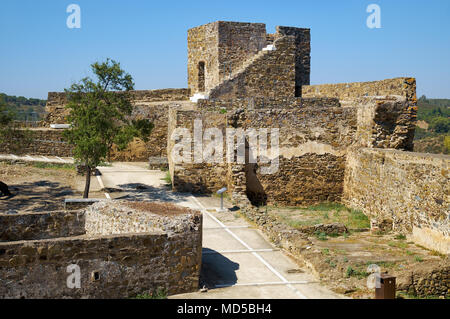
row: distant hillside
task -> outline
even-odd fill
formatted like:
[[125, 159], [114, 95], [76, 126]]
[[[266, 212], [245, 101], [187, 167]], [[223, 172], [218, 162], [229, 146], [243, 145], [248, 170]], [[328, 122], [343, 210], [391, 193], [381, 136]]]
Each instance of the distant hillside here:
[[18, 97], [14, 96], [10, 96], [4, 93], [0, 93], [0, 104], [5, 105], [7, 110], [14, 112], [16, 120], [26, 120], [30, 121], [42, 119], [45, 111], [46, 100], [42, 100], [33, 98], [26, 98], [22, 96]]
[[444, 145], [445, 137], [450, 138], [450, 99], [429, 99], [423, 96], [418, 101], [418, 109], [417, 118], [419, 122], [416, 131], [414, 145], [414, 150], [418, 152], [438, 153], [450, 154], [450, 149]]

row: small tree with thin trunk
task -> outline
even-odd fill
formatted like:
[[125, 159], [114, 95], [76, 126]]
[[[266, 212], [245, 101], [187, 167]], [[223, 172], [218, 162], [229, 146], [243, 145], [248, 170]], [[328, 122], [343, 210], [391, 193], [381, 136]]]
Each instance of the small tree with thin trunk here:
[[112, 145], [116, 144], [119, 150], [125, 149], [131, 140], [135, 137], [145, 138], [152, 128], [152, 124], [147, 120], [133, 121], [129, 119], [133, 109], [131, 101], [130, 91], [133, 90], [134, 84], [131, 75], [122, 70], [119, 63], [108, 58], [106, 61], [101, 63], [97, 62], [91, 65], [92, 71], [95, 76], [95, 81], [89, 77], [84, 78], [78, 83], [73, 84], [70, 88], [65, 90], [68, 102], [67, 107], [70, 111], [68, 118], [71, 127], [64, 132], [65, 139], [74, 146], [73, 155], [77, 163], [85, 167], [86, 180], [83, 197], [88, 198], [90, 186], [91, 173], [99, 164], [107, 159]]

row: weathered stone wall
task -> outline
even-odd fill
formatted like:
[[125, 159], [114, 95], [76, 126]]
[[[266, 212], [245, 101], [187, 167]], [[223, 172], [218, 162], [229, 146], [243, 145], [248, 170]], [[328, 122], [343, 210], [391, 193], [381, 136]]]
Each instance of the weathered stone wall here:
[[[179, 110], [176, 108], [171, 108], [169, 116], [168, 150], [169, 169], [172, 179], [172, 186], [175, 191], [201, 193], [212, 193], [227, 185], [227, 164], [224, 156], [222, 163], [206, 163], [202, 161], [198, 163], [195, 162], [194, 152], [200, 154], [198, 150], [194, 148], [194, 120], [202, 120], [202, 134], [206, 128], [218, 128], [224, 137], [226, 136], [226, 115], [219, 112], [199, 112], [195, 110]], [[175, 143], [180, 143], [172, 137], [174, 132], [177, 128], [184, 128], [188, 129], [191, 135], [191, 163], [181, 163], [174, 161], [173, 156]], [[225, 157], [225, 142], [223, 154]]]
[[60, 212], [30, 213], [11, 214], [0, 214], [0, 242], [26, 240], [32, 240], [45, 239], [59, 237], [68, 237], [81, 235], [85, 233], [85, 221], [84, 212], [80, 211], [72, 212], [66, 212], [62, 211]]
[[201, 111], [226, 111], [238, 109], [252, 110], [261, 109], [288, 109], [297, 108], [330, 107], [339, 107], [341, 106], [338, 99], [334, 98], [310, 98], [288, 97], [281, 97], [277, 96], [273, 98], [267, 97], [253, 97], [230, 99], [210, 99], [206, 100], [202, 99], [197, 102], [197, 109]]
[[291, 97], [295, 97], [295, 81], [296, 77], [295, 68], [296, 40], [294, 36], [284, 36], [274, 41], [276, 51], [261, 51], [251, 59], [251, 63], [246, 64], [241, 70], [237, 70], [231, 77], [209, 91], [209, 97], [215, 99], [226, 99], [264, 96], [273, 98], [277, 96]]
[[417, 117], [417, 107], [415, 102], [406, 100], [401, 97], [364, 97], [355, 99], [353, 104], [358, 110], [358, 129], [356, 137], [359, 146], [374, 148], [390, 148], [408, 150], [413, 150], [413, 143]]
[[30, 129], [27, 131], [17, 131], [17, 136], [7, 143], [0, 145], [0, 153], [5, 153], [7, 154], [12, 153], [18, 155], [30, 154], [31, 155], [44, 155], [66, 157], [72, 156], [72, 147], [63, 140], [62, 131], [64, 130], [43, 128], [39, 128], [35, 129]]
[[354, 100], [366, 96], [389, 96], [396, 95], [401, 96], [412, 102], [416, 102], [416, 80], [413, 78], [400, 77], [400, 78], [387, 79], [379, 81], [345, 83], [314, 85], [306, 85], [302, 87], [302, 97], [334, 97], [339, 99], [344, 107], [347, 106], [352, 106]]
[[188, 87], [191, 91], [192, 95], [199, 92], [204, 92], [203, 88], [199, 88], [199, 63], [204, 62], [205, 73], [204, 74], [204, 83], [205, 89], [209, 89], [216, 85], [219, 81], [219, 51], [218, 47], [219, 39], [219, 22], [215, 22], [193, 28], [188, 30], [188, 34], [187, 38], [188, 44], [188, 63], [187, 67], [188, 79]]
[[444, 296], [448, 297], [450, 293], [450, 266], [444, 261], [441, 266], [441, 267], [433, 269], [425, 269], [412, 272], [402, 278], [397, 278], [397, 290], [404, 291], [414, 296], [425, 298], [432, 296]]
[[[162, 230], [170, 236], [176, 233], [187, 232], [191, 229], [198, 227], [200, 217], [197, 211], [162, 203], [130, 203], [126, 201], [118, 202], [121, 204], [115, 204], [114, 209], [111, 209], [111, 204], [106, 201], [91, 205], [85, 210], [86, 220], [85, 229], [87, 235], [103, 235], [116, 234], [139, 233], [145, 233]], [[162, 207], [168, 212], [161, 214]]]
[[[169, 120], [169, 136], [177, 127], [187, 128], [192, 136], [194, 119], [202, 119], [203, 133], [206, 128], [213, 127], [219, 128], [225, 140], [226, 128], [241, 128], [245, 130], [252, 128], [280, 128], [280, 160], [279, 169], [275, 174], [261, 175], [261, 167], [250, 163], [243, 165], [226, 163], [226, 142], [224, 141], [223, 163], [195, 163], [191, 155], [192, 163], [181, 163], [175, 164], [169, 155], [169, 165], [175, 191], [214, 192], [227, 185], [230, 193], [240, 193], [250, 197], [257, 202], [259, 198], [264, 198], [269, 203], [288, 205], [306, 204], [328, 200], [338, 201], [342, 193], [346, 148], [353, 144], [357, 126], [357, 108], [345, 108], [335, 107], [338, 101], [330, 99], [318, 99], [329, 104], [322, 107], [311, 101], [302, 105], [301, 99], [293, 98], [284, 104], [287, 108], [279, 107], [260, 109], [262, 100], [256, 99], [252, 109], [245, 109], [249, 100], [223, 101], [200, 101], [199, 107], [203, 112], [171, 109]], [[174, 147], [175, 141], [170, 139], [169, 154]], [[266, 100], [265, 105], [278, 105], [272, 100]]]
[[295, 48], [296, 46], [295, 55], [295, 96], [301, 96], [302, 86], [310, 84], [310, 64], [311, 60], [310, 53], [311, 49], [310, 44], [311, 39], [310, 34], [310, 29], [281, 26], [277, 26], [276, 31], [276, 37], [287, 36], [294, 36], [295, 40]]
[[[155, 102], [172, 101], [184, 101], [189, 100], [190, 93], [190, 89], [162, 89], [158, 90], [138, 90], [130, 92], [132, 98], [133, 104], [142, 104]], [[68, 111], [65, 107], [67, 103], [66, 92], [49, 92], [46, 107], [47, 117], [44, 122], [45, 126], [50, 126], [50, 124], [58, 124], [67, 123], [66, 118]]]
[[263, 49], [266, 45], [266, 26], [262, 23], [252, 23], [234, 22], [218, 21], [218, 37], [219, 41], [218, 43], [219, 81], [223, 81], [225, 78], [229, 77], [231, 73], [237, 70], [249, 59]]
[[343, 203], [355, 208], [361, 209], [368, 215], [379, 222], [387, 221], [392, 224], [394, 230], [411, 234], [415, 241], [426, 247], [437, 250], [446, 254], [450, 253], [450, 195], [450, 177], [449, 172], [450, 156], [407, 152], [388, 149], [357, 149], [347, 155], [347, 166], [345, 174]]
[[[202, 235], [202, 218], [200, 213], [169, 204], [164, 204], [137, 202], [121, 202], [109, 201], [107, 205], [102, 202], [93, 205], [98, 209], [93, 208], [87, 213], [89, 221], [87, 225], [90, 234], [74, 237], [66, 237], [37, 240], [26, 240], [7, 242], [0, 242], [0, 298], [126, 298], [153, 291], [161, 287], [171, 294], [183, 293], [195, 291], [198, 287], [201, 259]], [[67, 266], [74, 264], [80, 266], [81, 288], [67, 288], [68, 277]], [[123, 233], [124, 229], [120, 228], [118, 220], [124, 223], [132, 233]], [[99, 222], [93, 221], [94, 211], [99, 213]], [[34, 222], [36, 219], [27, 219], [23, 222]], [[125, 219], [130, 212], [130, 220]], [[156, 222], [152, 227], [149, 223]]]
[[[274, 174], [262, 174], [261, 169], [266, 165], [260, 164], [256, 165], [249, 163], [244, 166], [245, 178], [241, 178], [241, 183], [246, 182], [246, 194], [252, 203], [259, 204], [302, 205], [327, 201], [339, 201], [342, 193], [345, 164], [346, 149], [354, 142], [354, 137], [357, 127], [356, 108], [327, 107], [304, 107], [306, 108], [283, 109], [264, 109], [252, 111], [242, 112], [230, 116], [229, 123], [233, 121], [233, 126], [242, 128], [246, 130], [252, 128], [279, 128], [279, 168]], [[241, 174], [238, 169], [237, 173]]]

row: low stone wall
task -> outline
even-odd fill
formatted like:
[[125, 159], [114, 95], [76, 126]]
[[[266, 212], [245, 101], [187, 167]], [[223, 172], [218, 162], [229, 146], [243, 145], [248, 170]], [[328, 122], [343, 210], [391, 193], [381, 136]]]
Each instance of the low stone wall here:
[[313, 85], [306, 85], [302, 87], [302, 97], [332, 97], [337, 98], [345, 105], [354, 100], [366, 96], [383, 96], [396, 95], [401, 96], [410, 101], [416, 102], [416, 82], [415, 78], [402, 77], [398, 78], [388, 79], [378, 81], [345, 83]]
[[[95, 236], [84, 238], [63, 238], [32, 241], [0, 243], [0, 278], [6, 279], [0, 286], [0, 298], [129, 298], [145, 292], [151, 292], [161, 287], [171, 294], [182, 293], [195, 291], [198, 287], [199, 262], [198, 251], [198, 241], [186, 234], [180, 234], [170, 237], [161, 232], [126, 235]], [[80, 267], [81, 283], [80, 288], [67, 288], [67, 281], [70, 274], [66, 268], [74, 264]]]
[[26, 240], [34, 240], [61, 237], [68, 237], [81, 235], [85, 233], [85, 219], [84, 212], [80, 211], [74, 212], [63, 212], [28, 213], [12, 214], [0, 214], [0, 242]]
[[[34, 237], [68, 235], [62, 230], [74, 224], [73, 217], [77, 213], [50, 213], [50, 217], [37, 221], [39, 213], [32, 217], [11, 215], [7, 221], [21, 224], [16, 241], [0, 242], [0, 278], [5, 279], [0, 286], [0, 298], [128, 298], [144, 293], [149, 293], [162, 288], [169, 294], [192, 292], [198, 288], [201, 261], [202, 241], [202, 213], [165, 203], [107, 201], [95, 204], [86, 211], [85, 235], [35, 240], [22, 240]], [[37, 228], [41, 226], [50, 230], [45, 234], [28, 236], [27, 227]], [[73, 269], [68, 267], [79, 267], [80, 286], [69, 288], [68, 283], [75, 283]], [[52, 224], [51, 219], [55, 220], [56, 215], [59, 219]], [[81, 230], [81, 224], [75, 229]], [[59, 225], [60, 231], [55, 230]]]
[[144, 202], [140, 203], [123, 201], [119, 204], [115, 203], [113, 209], [109, 201], [104, 201], [89, 206], [86, 210], [86, 235], [93, 235], [123, 234], [132, 233], [145, 233], [162, 230], [170, 236], [176, 233], [180, 233], [189, 232], [190, 229], [198, 228], [201, 218], [197, 212], [186, 208], [180, 207], [165, 203], [149, 202]]
[[411, 295], [424, 298], [432, 296], [448, 296], [450, 293], [450, 267], [447, 263], [443, 262], [441, 266], [431, 269], [425, 269], [410, 273], [406, 276], [403, 276], [397, 279], [397, 290], [406, 292]]
[[23, 155], [27, 154], [34, 155], [42, 155], [66, 157], [72, 157], [72, 146], [65, 142], [62, 135], [63, 130], [43, 128], [39, 128], [37, 129], [30, 129], [27, 131], [21, 132], [21, 130], [17, 131], [17, 138], [13, 138], [10, 142], [0, 145], [0, 153]]
[[450, 253], [450, 200], [449, 196], [450, 190], [449, 174], [450, 156], [407, 152], [387, 149], [359, 149], [347, 154], [347, 166], [345, 174], [343, 202], [351, 207], [363, 210], [366, 214], [375, 219], [380, 223], [390, 222], [394, 230], [411, 234], [415, 242], [419, 243], [428, 248], [433, 249], [445, 254]]

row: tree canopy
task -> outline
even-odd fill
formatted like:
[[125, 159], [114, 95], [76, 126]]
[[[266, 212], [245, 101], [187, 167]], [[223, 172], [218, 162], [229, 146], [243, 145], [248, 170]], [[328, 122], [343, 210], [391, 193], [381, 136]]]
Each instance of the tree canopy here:
[[70, 88], [65, 90], [68, 102], [67, 107], [70, 111], [68, 120], [71, 125], [64, 133], [66, 140], [74, 146], [73, 155], [76, 161], [86, 167], [86, 183], [84, 197], [88, 197], [91, 171], [102, 162], [107, 160], [111, 148], [114, 143], [122, 151], [134, 137], [141, 137], [145, 139], [152, 129], [153, 125], [147, 120], [132, 121], [130, 118], [133, 108], [131, 101], [130, 91], [135, 87], [131, 75], [122, 70], [119, 63], [108, 58], [106, 61], [93, 63], [91, 67], [95, 80], [89, 77], [83, 78], [80, 82], [72, 84]]

